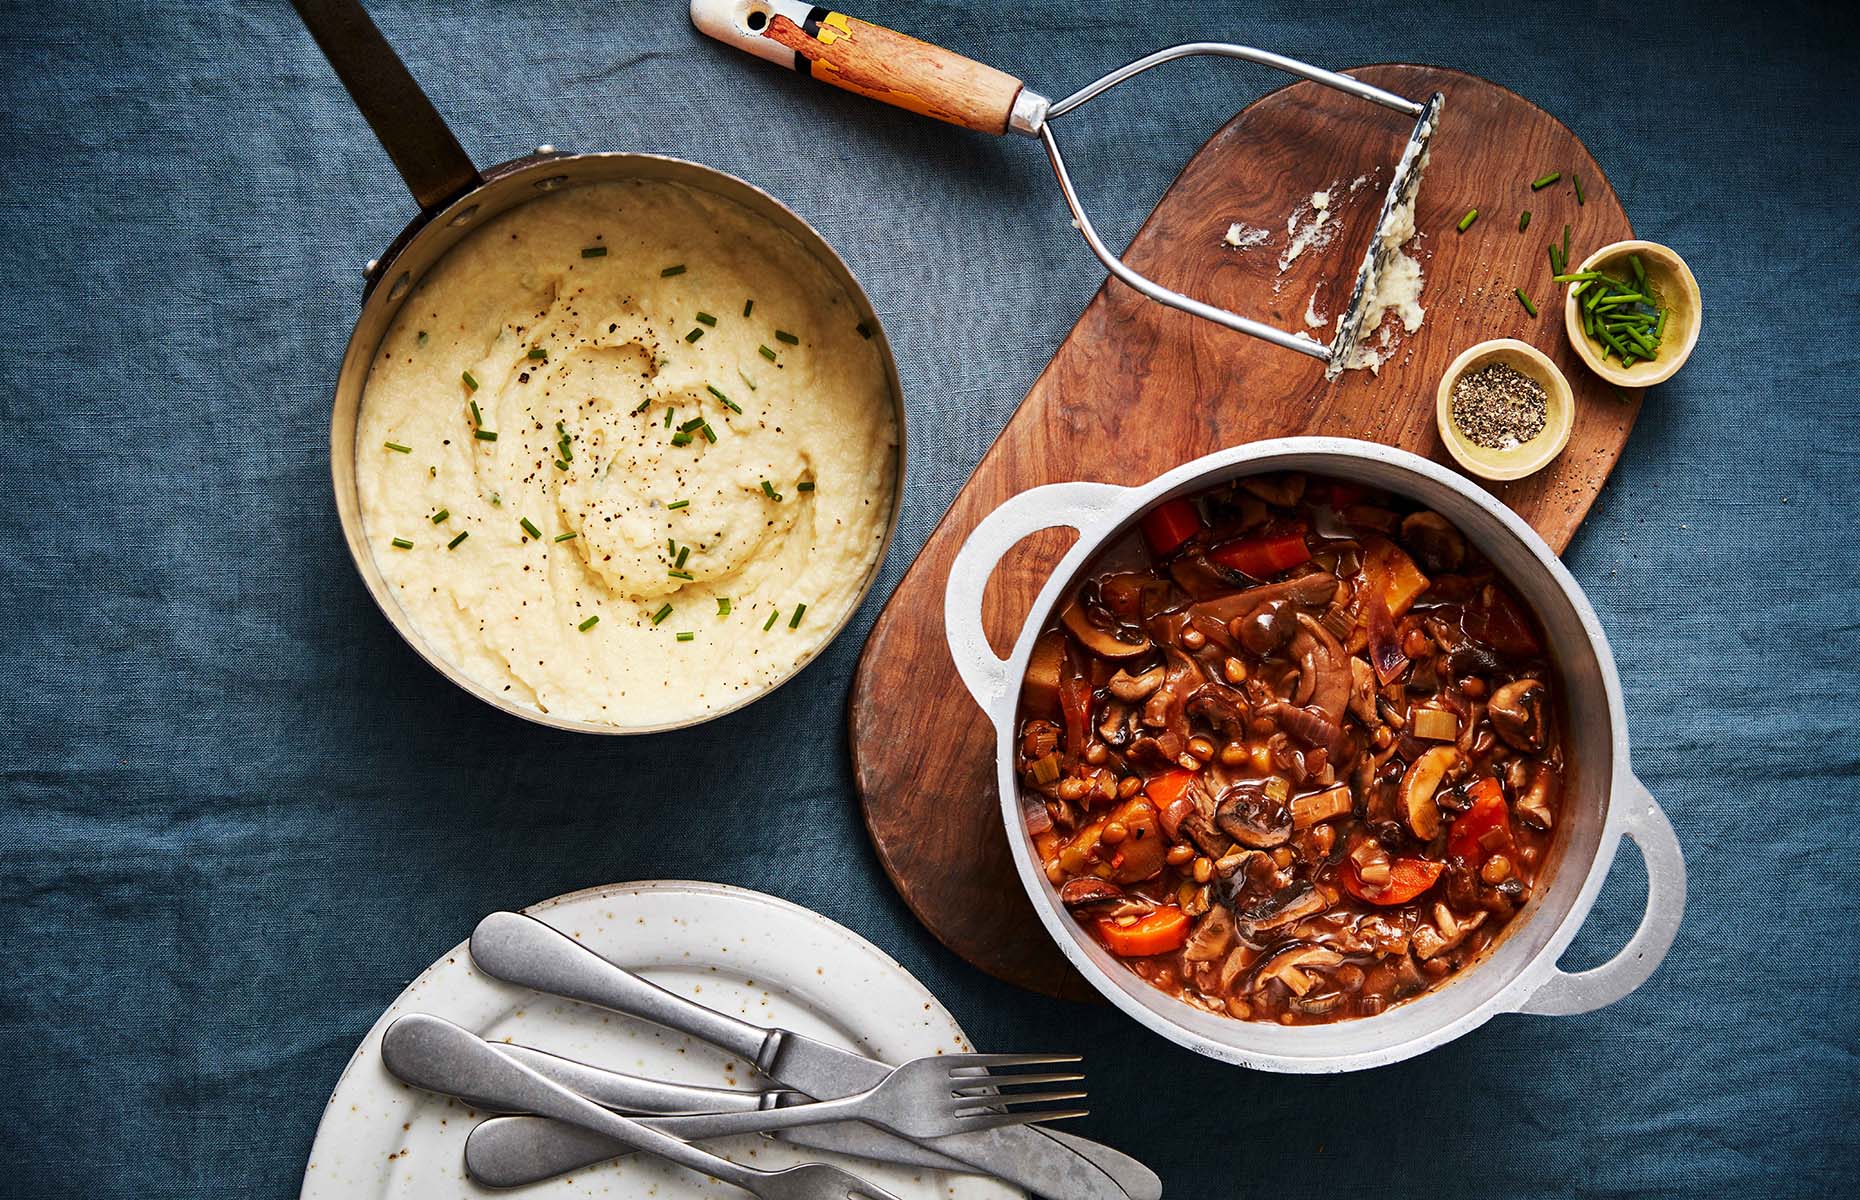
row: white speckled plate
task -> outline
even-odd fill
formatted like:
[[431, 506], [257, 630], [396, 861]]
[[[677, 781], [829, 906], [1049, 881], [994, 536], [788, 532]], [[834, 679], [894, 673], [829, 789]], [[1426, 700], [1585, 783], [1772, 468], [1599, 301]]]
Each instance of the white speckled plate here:
[[[460, 1103], [407, 1087], [389, 1076], [378, 1058], [383, 1031], [394, 1018], [412, 1011], [442, 1016], [493, 1040], [507, 1039], [628, 1073], [712, 1086], [754, 1086], [754, 1076], [739, 1061], [702, 1042], [611, 1013], [517, 988], [477, 973], [462, 942], [415, 980], [373, 1026], [344, 1071], [325, 1110], [305, 1173], [302, 1200], [450, 1200], [457, 1197], [651, 1197], [662, 1200], [745, 1196], [738, 1190], [650, 1158], [635, 1156], [512, 1193], [479, 1187], [462, 1170], [463, 1142], [479, 1116]], [[763, 894], [708, 882], [661, 881], [594, 888], [539, 903], [525, 911], [662, 986], [758, 1023], [775, 1024], [890, 1062], [972, 1048], [951, 1016], [920, 983], [877, 947], [816, 913]], [[709, 1144], [725, 1156], [758, 1168], [777, 1169], [803, 1161], [833, 1161], [908, 1200], [1024, 1200], [1024, 1193], [996, 1181], [853, 1159], [752, 1136]]]

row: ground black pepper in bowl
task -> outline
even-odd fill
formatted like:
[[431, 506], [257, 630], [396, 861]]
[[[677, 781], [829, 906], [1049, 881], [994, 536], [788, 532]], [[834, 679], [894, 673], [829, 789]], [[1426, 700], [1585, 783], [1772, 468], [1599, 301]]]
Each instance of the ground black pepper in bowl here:
[[1543, 432], [1547, 419], [1548, 400], [1545, 388], [1535, 379], [1506, 364], [1494, 362], [1464, 375], [1453, 387], [1451, 406], [1452, 421], [1470, 441], [1487, 449], [1508, 450], [1528, 442]]

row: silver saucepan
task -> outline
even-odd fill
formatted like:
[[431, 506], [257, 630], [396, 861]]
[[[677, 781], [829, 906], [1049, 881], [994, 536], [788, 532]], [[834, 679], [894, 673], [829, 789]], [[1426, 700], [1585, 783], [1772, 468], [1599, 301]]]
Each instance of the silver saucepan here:
[[[362, 310], [343, 357], [335, 390], [331, 429], [331, 467], [337, 508], [351, 556], [372, 597], [401, 636], [439, 672], [474, 696], [506, 712], [554, 728], [601, 734], [643, 733], [701, 723], [745, 705], [792, 677], [840, 633], [874, 582], [895, 528], [905, 462], [903, 392], [883, 325], [851, 271], [810, 225], [773, 197], [738, 178], [694, 162], [654, 155], [617, 153], [563, 154], [546, 145], [534, 153], [479, 172], [357, 0], [294, 0], [298, 12], [403, 177], [421, 211], [381, 257], [366, 266]], [[662, 180], [713, 193], [752, 212], [794, 239], [851, 298], [859, 318], [871, 331], [885, 369], [896, 420], [897, 461], [884, 542], [862, 581], [859, 597], [816, 649], [783, 677], [727, 706], [666, 725], [621, 727], [552, 716], [518, 704], [464, 674], [434, 649], [394, 600], [366, 541], [356, 476], [356, 431], [370, 362], [404, 301], [441, 259], [483, 223], [558, 188], [622, 180]]]
[[[1146, 1027], [1213, 1058], [1278, 1072], [1338, 1072], [1398, 1062], [1469, 1032], [1501, 1012], [1571, 1015], [1605, 1006], [1629, 994], [1654, 972], [1678, 932], [1685, 901], [1685, 862], [1669, 821], [1632, 770], [1621, 690], [1606, 638], [1578, 584], [1533, 529], [1489, 494], [1433, 462], [1388, 446], [1346, 439], [1306, 437], [1261, 441], [1195, 459], [1137, 488], [1073, 481], [1031, 489], [1007, 501], [976, 526], [952, 565], [945, 596], [946, 636], [961, 677], [996, 728], [1001, 812], [1018, 872], [1034, 908], [1061, 951], [1100, 992]], [[1544, 628], [1564, 687], [1568, 766], [1560, 827], [1539, 892], [1484, 955], [1444, 985], [1375, 1016], [1323, 1025], [1285, 1027], [1219, 1017], [1176, 999], [1120, 965], [1066, 912], [1034, 853], [1021, 816], [1013, 748], [1020, 686], [1036, 639], [1059, 600], [1094, 554], [1128, 530], [1155, 504], [1248, 475], [1283, 470], [1331, 474], [1415, 498], [1450, 519], [1533, 606]], [[984, 586], [1000, 558], [1027, 534], [1062, 525], [1080, 534], [1037, 598], [1008, 660], [996, 657], [979, 620]], [[1650, 883], [1646, 914], [1625, 948], [1601, 967], [1578, 973], [1561, 972], [1556, 962], [1583, 923], [1609, 871], [1623, 834], [1640, 846]]]

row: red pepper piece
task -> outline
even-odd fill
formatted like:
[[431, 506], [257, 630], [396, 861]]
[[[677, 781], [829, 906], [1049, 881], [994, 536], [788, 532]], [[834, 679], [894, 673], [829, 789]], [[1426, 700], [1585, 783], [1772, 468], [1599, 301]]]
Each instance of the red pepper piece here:
[[1145, 514], [1141, 521], [1141, 527], [1152, 554], [1160, 558], [1172, 554], [1199, 532], [1202, 526], [1199, 512], [1193, 503], [1184, 499], [1173, 499], [1160, 504]]

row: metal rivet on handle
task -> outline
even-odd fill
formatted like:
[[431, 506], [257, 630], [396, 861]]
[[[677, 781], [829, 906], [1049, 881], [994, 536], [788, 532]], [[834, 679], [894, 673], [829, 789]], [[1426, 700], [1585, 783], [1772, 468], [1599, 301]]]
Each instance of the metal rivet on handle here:
[[472, 205], [461, 212], [448, 223], [450, 227], [458, 228], [470, 223], [479, 210], [479, 205]]
[[410, 287], [410, 273], [402, 272], [391, 286], [388, 296], [390, 302], [397, 301], [406, 294]]

